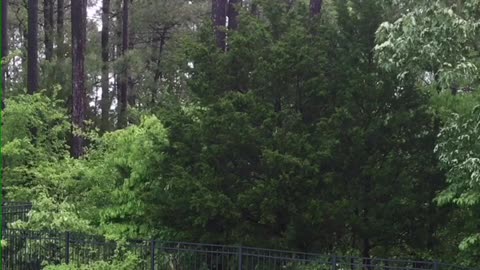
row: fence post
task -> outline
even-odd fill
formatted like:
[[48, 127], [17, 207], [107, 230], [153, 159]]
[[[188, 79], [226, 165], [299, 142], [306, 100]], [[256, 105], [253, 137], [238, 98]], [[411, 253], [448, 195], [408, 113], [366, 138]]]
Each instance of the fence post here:
[[337, 268], [337, 259], [335, 255], [333, 255], [332, 258], [332, 270], [336, 270]]
[[435, 261], [433, 266], [433, 270], [439, 270], [440, 266], [439, 268], [439, 264], [438, 261]]
[[155, 240], [151, 240], [151, 270], [155, 270]]
[[70, 233], [68, 230], [66, 233], [66, 264], [69, 264], [70, 260]]
[[242, 251], [242, 247], [240, 244], [238, 251], [238, 270], [242, 270], [243, 266], [243, 260], [242, 262], [243, 256]]

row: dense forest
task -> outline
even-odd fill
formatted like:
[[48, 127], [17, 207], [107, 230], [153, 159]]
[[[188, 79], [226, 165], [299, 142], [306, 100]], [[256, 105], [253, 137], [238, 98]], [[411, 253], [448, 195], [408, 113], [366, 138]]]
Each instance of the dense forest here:
[[188, 0], [2, 0], [2, 165], [3, 200], [34, 203], [29, 220], [12, 224], [17, 228], [73, 231], [104, 235], [110, 239], [143, 238], [244, 245], [330, 254], [427, 260], [437, 259], [469, 266], [480, 265], [480, 42], [480, 0]]

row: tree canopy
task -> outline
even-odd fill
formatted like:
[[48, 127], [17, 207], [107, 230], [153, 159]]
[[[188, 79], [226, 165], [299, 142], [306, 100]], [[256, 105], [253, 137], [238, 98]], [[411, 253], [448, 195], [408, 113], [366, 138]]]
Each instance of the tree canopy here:
[[[75, 6], [61, 0], [41, 0], [37, 7], [15, 0], [8, 3], [8, 26], [1, 36], [7, 39], [2, 60], [4, 73], [2, 120], [3, 194], [5, 200], [34, 202], [29, 220], [12, 224], [15, 228], [43, 229], [101, 234], [115, 240], [140, 237], [242, 245], [368, 257], [412, 258], [418, 260], [443, 260], [477, 267], [480, 260], [480, 101], [478, 72], [480, 0], [437, 1], [269, 0], [122, 1], [116, 0], [78, 1]], [[29, 44], [33, 34], [39, 36], [38, 48]]]

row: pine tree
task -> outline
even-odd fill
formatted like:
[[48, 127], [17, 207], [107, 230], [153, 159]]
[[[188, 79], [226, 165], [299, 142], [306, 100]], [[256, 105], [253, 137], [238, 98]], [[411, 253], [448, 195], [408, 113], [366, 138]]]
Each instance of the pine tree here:
[[57, 34], [56, 37], [57, 53], [57, 57], [58, 61], [63, 61], [64, 55], [64, 7], [64, 0], [57, 0], [57, 26], [56, 30]]
[[[84, 124], [85, 126], [87, 100], [85, 82], [85, 68], [86, 36], [86, 20], [87, 0], [72, 0], [71, 4], [72, 44], [72, 65], [73, 99], [72, 122], [74, 127], [81, 131], [84, 130]], [[76, 159], [84, 154], [84, 139], [80, 134], [74, 133], [72, 144], [72, 154]]]
[[316, 16], [321, 14], [322, 7], [323, 1], [324, 0], [310, 0], [310, 12], [311, 16]]
[[[2, 0], [2, 58], [4, 58], [8, 55], [9, 51], [9, 46], [8, 25], [8, 1], [4, 0], [3, 2]], [[7, 87], [8, 65], [2, 60], [2, 70], [3, 68], [2, 77], [2, 110], [4, 107], [4, 103], [5, 95]]]
[[217, 47], [223, 51], [225, 51], [226, 47], [226, 34], [225, 29], [226, 25], [227, 5], [227, 0], [214, 0], [214, 2], [212, 2], [212, 9], [214, 21], [215, 33]]
[[39, 78], [38, 69], [38, 6], [38, 0], [29, 0], [28, 5], [28, 35], [27, 70], [27, 85], [28, 93], [32, 94], [38, 91]]
[[44, 0], [44, 36], [45, 52], [45, 56], [47, 61], [51, 61], [53, 56], [54, 40], [53, 38], [54, 34], [54, 1], [52, 0]]
[[[122, 69], [122, 74], [120, 75], [119, 96], [119, 106], [118, 127], [121, 128], [125, 127], [127, 124], [127, 118], [128, 96], [128, 64], [126, 60]], [[123, 0], [122, 21], [122, 56], [126, 57], [129, 47], [129, 30], [128, 26], [129, 20], [129, 0]]]
[[228, 29], [231, 30], [236, 30], [238, 27], [238, 16], [239, 14], [238, 9], [239, 9], [242, 2], [241, 0], [230, 0], [228, 4]]
[[102, 90], [101, 103], [101, 123], [100, 128], [103, 133], [108, 130], [110, 125], [109, 120], [110, 103], [109, 70], [109, 42], [110, 20], [110, 0], [103, 0], [102, 7], [102, 25], [101, 38], [102, 60], [102, 77], [101, 86]]

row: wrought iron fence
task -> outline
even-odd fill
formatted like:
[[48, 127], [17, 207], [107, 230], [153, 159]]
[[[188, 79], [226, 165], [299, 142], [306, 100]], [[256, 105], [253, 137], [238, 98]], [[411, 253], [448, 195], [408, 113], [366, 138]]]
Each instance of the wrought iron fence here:
[[121, 258], [129, 252], [139, 258], [139, 263], [135, 269], [152, 270], [254, 270], [378, 270], [478, 270], [474, 268], [468, 268], [429, 261], [417, 261], [371, 258], [347, 257], [246, 247], [178, 242], [154, 241], [155, 240], [146, 241], [142, 240], [130, 241], [122, 245], [105, 239], [103, 237], [67, 232], [29, 231], [22, 230], [4, 229], [2, 239], [7, 242], [2, 251], [2, 269], [19, 270], [40, 270], [44, 264], [69, 264], [80, 265], [102, 260], [107, 262], [111, 261], [114, 257]]
[[2, 202], [2, 217], [1, 215], [2, 223], [2, 228], [6, 228], [8, 224], [15, 221], [20, 220], [26, 221], [28, 217], [28, 213], [32, 208], [32, 204], [27, 202]]
[[115, 258], [121, 258], [129, 254], [135, 255], [140, 261], [135, 269], [152, 270], [233, 270], [336, 270], [480, 270], [480, 268], [470, 268], [430, 261], [418, 261], [391, 259], [350, 257], [276, 250], [237, 246], [146, 240], [135, 240], [120, 244], [107, 240], [103, 237], [70, 232], [38, 231], [17, 230], [9, 228], [8, 223], [18, 220], [27, 220], [28, 214], [32, 207], [31, 203], [2, 202], [2, 239], [6, 245], [2, 249], [2, 269], [19, 270], [40, 270], [45, 264], [73, 264], [78, 265], [101, 261], [111, 262]]

